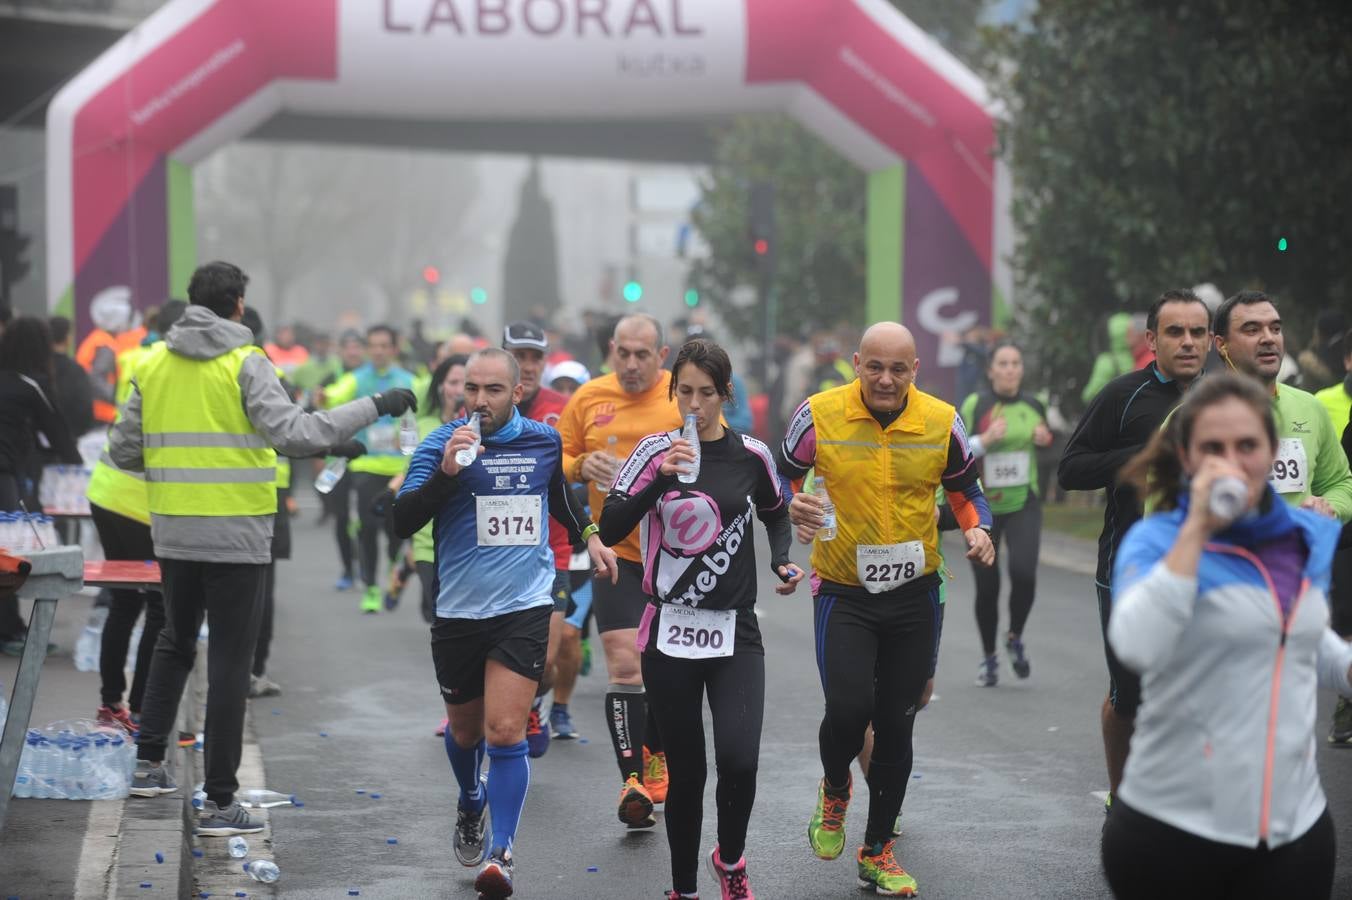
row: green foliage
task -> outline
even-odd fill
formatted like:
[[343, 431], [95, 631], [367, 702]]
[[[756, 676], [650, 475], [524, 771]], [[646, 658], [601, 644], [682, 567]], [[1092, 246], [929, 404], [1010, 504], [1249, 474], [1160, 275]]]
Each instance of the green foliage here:
[[[805, 326], [863, 325], [865, 306], [866, 175], [816, 137], [784, 116], [740, 118], [718, 136], [715, 162], [702, 187], [702, 200], [693, 221], [710, 247], [710, 257], [694, 262], [689, 285], [717, 309], [731, 332], [739, 338], [759, 338], [764, 321], [761, 301], [747, 302], [744, 289], [759, 287], [760, 277], [747, 223], [752, 182], [772, 182], [776, 191], [776, 268], [774, 289], [778, 304], [779, 331], [796, 331]], [[958, 56], [971, 59], [980, 46], [977, 19], [989, 0], [892, 0], [899, 9]]]
[[[1106, 314], [1121, 309], [1141, 312], [1164, 289], [1212, 281], [1227, 295], [1250, 286], [1278, 295], [1287, 323], [1308, 322], [1321, 308], [1346, 302], [1349, 283], [1345, 249], [1352, 241], [1352, 219], [1346, 214], [1346, 186], [1352, 183], [1352, 123], [1346, 107], [1352, 86], [1352, 3], [1217, 0], [1180, 4], [1133, 0], [1042, 0], [1028, 27], [991, 31], [989, 80], [1008, 109], [1000, 147], [1014, 178], [1015, 274], [1020, 304], [1029, 309], [1025, 336], [1041, 365], [1043, 381], [1075, 396], [1087, 376]], [[1276, 248], [1281, 236], [1291, 241], [1285, 253]]]

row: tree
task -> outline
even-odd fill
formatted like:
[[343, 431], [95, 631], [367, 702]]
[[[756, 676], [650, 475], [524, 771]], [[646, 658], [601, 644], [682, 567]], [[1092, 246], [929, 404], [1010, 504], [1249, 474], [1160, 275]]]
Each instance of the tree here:
[[502, 286], [505, 320], [539, 319], [560, 308], [557, 244], [552, 204], [542, 191], [538, 159], [532, 158], [528, 173], [521, 186], [516, 217], [511, 227], [505, 256]]
[[1164, 289], [1212, 281], [1227, 294], [1252, 286], [1279, 296], [1287, 323], [1302, 323], [1328, 303], [1346, 303], [1349, 283], [1345, 251], [1352, 237], [1342, 186], [1352, 182], [1352, 124], [1346, 114], [1352, 70], [1352, 5], [1297, 1], [1207, 0], [1201, 3], [1164, 4], [1141, 0], [1042, 0], [1027, 27], [994, 30], [989, 43], [1001, 65], [987, 69], [995, 91], [1008, 108], [999, 143], [1013, 175], [1016, 293], [1027, 311], [1026, 337], [1049, 385], [1065, 385], [1073, 396], [1087, 377], [1094, 348], [1083, 335], [1100, 332], [1107, 313], [1121, 309], [1141, 311]]
[[[702, 199], [692, 219], [711, 251], [691, 266], [690, 285], [713, 304], [730, 331], [739, 338], [760, 338], [763, 319], [760, 304], [748, 304], [741, 298], [746, 288], [760, 285], [758, 261], [747, 230], [751, 185], [762, 180], [775, 186], [776, 264], [774, 288], [781, 331], [840, 323], [863, 324], [866, 273], [865, 242], [867, 180], [865, 174], [815, 136], [784, 116], [754, 116], [737, 119], [716, 141], [715, 161], [702, 185]], [[892, 4], [961, 58], [971, 59], [980, 49], [978, 20], [989, 0], [892, 0]]]

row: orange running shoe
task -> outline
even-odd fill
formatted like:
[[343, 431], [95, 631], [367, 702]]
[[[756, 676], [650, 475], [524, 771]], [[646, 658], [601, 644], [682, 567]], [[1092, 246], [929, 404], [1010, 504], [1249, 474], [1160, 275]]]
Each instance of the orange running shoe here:
[[643, 784], [654, 804], [660, 804], [665, 802], [668, 793], [669, 781], [665, 756], [664, 752], [651, 753], [645, 745], [643, 749], [644, 764]]
[[622, 788], [618, 808], [618, 819], [632, 829], [636, 829], [653, 827], [656, 823], [653, 813], [653, 803], [650, 795], [635, 775], [631, 775]]

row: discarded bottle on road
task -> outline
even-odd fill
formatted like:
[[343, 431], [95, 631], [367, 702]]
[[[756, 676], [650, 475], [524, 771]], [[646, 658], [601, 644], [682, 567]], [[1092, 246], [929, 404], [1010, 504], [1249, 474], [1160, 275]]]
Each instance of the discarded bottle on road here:
[[473, 431], [476, 437], [474, 443], [467, 447], [457, 451], [455, 458], [457, 465], [464, 467], [471, 465], [478, 456], [478, 450], [481, 444], [481, 425], [479, 412], [475, 412], [471, 415], [467, 424]]
[[411, 456], [418, 447], [419, 441], [417, 422], [411, 411], [408, 411], [400, 418], [399, 443], [401, 454], [405, 456]]
[[195, 788], [191, 798], [191, 805], [196, 809], [200, 810], [203, 806], [206, 799], [207, 795], [204, 789], [204, 784], [198, 783]]
[[821, 500], [824, 519], [821, 527], [816, 533], [816, 539], [820, 541], [830, 541], [836, 537], [837, 529], [835, 507], [827, 492], [823, 477], [814, 477], [814, 492]]
[[693, 462], [688, 464], [678, 475], [678, 482], [686, 484], [694, 483], [699, 476], [701, 460], [701, 451], [696, 416], [692, 413], [686, 415], [681, 435], [682, 439], [690, 446], [694, 456]]
[[275, 883], [280, 877], [280, 870], [276, 864], [267, 860], [253, 860], [243, 864], [243, 869], [253, 880], [264, 883]]
[[245, 808], [270, 808], [293, 805], [296, 797], [267, 789], [249, 789], [237, 793], [236, 797]]
[[348, 461], [342, 457], [336, 457], [329, 460], [315, 481], [314, 485], [316, 491], [322, 494], [330, 494], [346, 471]]
[[238, 858], [243, 858], [248, 855], [249, 847], [247, 842], [242, 836], [238, 836], [231, 837], [227, 844], [227, 848], [231, 857]]

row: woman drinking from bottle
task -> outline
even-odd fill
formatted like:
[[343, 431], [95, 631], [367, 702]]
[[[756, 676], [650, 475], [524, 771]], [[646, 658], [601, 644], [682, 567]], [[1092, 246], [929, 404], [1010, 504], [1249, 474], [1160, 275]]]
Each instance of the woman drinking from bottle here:
[[1128, 531], [1115, 561], [1108, 639], [1121, 662], [1141, 675], [1143, 696], [1124, 776], [1104, 829], [1102, 864], [1117, 898], [1226, 898], [1279, 896], [1287, 900], [1326, 900], [1331, 894], [1335, 860], [1335, 835], [1315, 765], [1316, 689], [1322, 685], [1352, 696], [1352, 648], [1329, 628], [1328, 590], [1332, 556], [1341, 530], [1336, 520], [1282, 503], [1267, 482], [1277, 449], [1271, 397], [1256, 380], [1223, 373], [1201, 379], [1163, 429], [1122, 473], [1159, 509]]
[[706, 771], [702, 706], [706, 690], [712, 716], [717, 773], [718, 841], [707, 860], [724, 898], [752, 898], [743, 852], [755, 791], [764, 701], [764, 651], [754, 609], [757, 584], [751, 518], [758, 517], [767, 527], [778, 594], [791, 594], [804, 573], [789, 563], [788, 487], [778, 476], [768, 447], [723, 425], [722, 406], [732, 398], [732, 366], [724, 349], [708, 340], [695, 339], [682, 346], [674, 363], [670, 387], [687, 422], [693, 417], [698, 448], [679, 431], [648, 435], [623, 464], [605, 503], [599, 526], [601, 539], [609, 545], [623, 539], [646, 515], [644, 588], [651, 598], [638, 630], [644, 686], [664, 741], [670, 781], [665, 810], [674, 884], [668, 898], [695, 898]]

